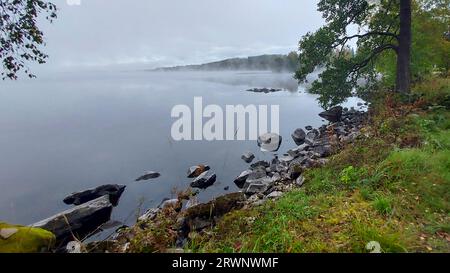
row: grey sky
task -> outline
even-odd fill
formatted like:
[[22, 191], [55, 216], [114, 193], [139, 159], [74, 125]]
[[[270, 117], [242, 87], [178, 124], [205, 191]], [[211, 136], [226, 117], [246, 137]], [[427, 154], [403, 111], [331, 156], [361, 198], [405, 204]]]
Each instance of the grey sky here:
[[81, 6], [68, 6], [65, 0], [58, 0], [54, 2], [60, 7], [59, 18], [51, 25], [44, 25], [47, 41], [46, 52], [50, 55], [49, 66], [56, 67], [67, 66], [139, 63], [149, 67], [168, 65], [200, 63], [231, 57], [255, 55], [267, 53], [284, 53], [296, 49], [299, 38], [308, 31], [313, 31], [324, 23], [316, 8], [317, 1], [301, 0], [81, 0]]

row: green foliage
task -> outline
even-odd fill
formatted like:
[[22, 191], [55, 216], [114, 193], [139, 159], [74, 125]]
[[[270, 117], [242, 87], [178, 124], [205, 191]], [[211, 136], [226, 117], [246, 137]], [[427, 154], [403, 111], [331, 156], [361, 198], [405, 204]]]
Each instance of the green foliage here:
[[4, 78], [17, 79], [17, 73], [22, 70], [28, 77], [34, 77], [27, 65], [28, 62], [44, 63], [48, 56], [42, 52], [40, 47], [44, 44], [43, 32], [38, 28], [37, 19], [41, 13], [45, 13], [47, 20], [51, 21], [56, 18], [56, 6], [52, 3], [41, 0], [17, 0], [13, 1], [7, 0], [0, 0], [0, 9], [2, 12], [0, 15], [0, 58], [3, 68], [0, 74]]
[[373, 204], [373, 206], [377, 211], [383, 215], [388, 215], [392, 213], [392, 206], [391, 202], [388, 198], [384, 197], [376, 197], [372, 204]]
[[[368, 89], [375, 87], [377, 75], [374, 66], [376, 58], [385, 51], [395, 49], [396, 38], [398, 34], [396, 30], [399, 24], [398, 18], [399, 8], [398, 1], [385, 1], [371, 2], [364, 0], [351, 1], [339, 0], [321, 0], [318, 5], [318, 10], [322, 13], [327, 24], [314, 33], [309, 33], [303, 37], [299, 44], [300, 56], [299, 56], [301, 64], [295, 75], [298, 80], [302, 82], [306, 81], [306, 76], [318, 68], [324, 69], [319, 80], [314, 81], [309, 91], [314, 94], [320, 95], [319, 100], [323, 107], [328, 107], [338, 104], [354, 94], [354, 89], [359, 95], [366, 94]], [[357, 38], [358, 49], [355, 55], [344, 54], [348, 48], [348, 43]], [[349, 25], [355, 25], [362, 29], [368, 29], [367, 33], [348, 34]], [[362, 78], [367, 82], [364, 86], [358, 84]]]

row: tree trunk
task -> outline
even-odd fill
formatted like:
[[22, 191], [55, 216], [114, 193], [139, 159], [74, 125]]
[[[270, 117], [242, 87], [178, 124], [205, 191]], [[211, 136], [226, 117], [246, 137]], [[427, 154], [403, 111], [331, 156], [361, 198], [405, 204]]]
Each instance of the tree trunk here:
[[410, 93], [411, 77], [411, 70], [410, 66], [411, 58], [412, 32], [411, 27], [412, 15], [411, 0], [400, 0], [400, 25], [399, 42], [397, 58], [397, 70], [396, 87], [396, 91], [402, 93]]

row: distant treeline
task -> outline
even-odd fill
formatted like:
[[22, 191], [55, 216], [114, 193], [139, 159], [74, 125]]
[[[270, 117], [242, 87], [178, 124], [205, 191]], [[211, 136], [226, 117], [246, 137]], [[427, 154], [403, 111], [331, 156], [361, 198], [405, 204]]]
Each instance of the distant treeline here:
[[158, 68], [154, 70], [159, 71], [179, 71], [192, 70], [203, 71], [210, 70], [208, 71], [221, 70], [233, 70], [268, 71], [281, 72], [285, 71], [292, 72], [296, 71], [299, 61], [297, 52], [292, 52], [286, 55], [279, 54], [255, 56], [244, 58], [234, 58], [198, 65], [192, 65]]

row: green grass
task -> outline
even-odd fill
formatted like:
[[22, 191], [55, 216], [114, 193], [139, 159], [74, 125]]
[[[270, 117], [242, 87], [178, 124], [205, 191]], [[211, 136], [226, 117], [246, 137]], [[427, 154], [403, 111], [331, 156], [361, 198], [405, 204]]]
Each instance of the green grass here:
[[368, 137], [359, 140], [336, 155], [323, 167], [309, 170], [305, 173], [306, 183], [303, 188], [289, 193], [277, 201], [268, 203], [260, 207], [236, 211], [226, 215], [215, 228], [201, 234], [193, 234], [188, 248], [195, 252], [368, 252], [366, 245], [373, 240], [379, 242], [383, 252], [449, 252], [450, 212], [449, 202], [450, 188], [450, 119], [448, 100], [450, 92], [449, 79], [433, 79], [416, 87], [415, 93], [423, 93], [422, 99], [414, 104], [399, 104], [379, 103], [380, 108], [374, 107], [370, 126], [363, 131]]

